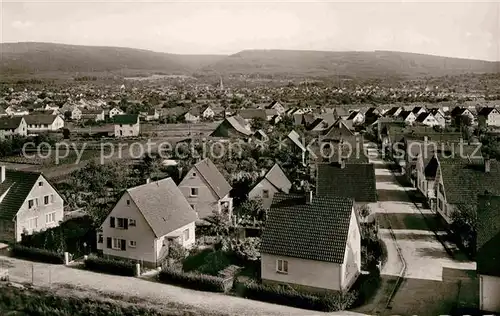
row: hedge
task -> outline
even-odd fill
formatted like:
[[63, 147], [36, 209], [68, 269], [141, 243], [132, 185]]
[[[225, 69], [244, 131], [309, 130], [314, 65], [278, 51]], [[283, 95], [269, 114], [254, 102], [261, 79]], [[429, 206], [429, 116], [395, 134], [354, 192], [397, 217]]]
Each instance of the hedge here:
[[97, 257], [89, 257], [83, 261], [86, 269], [98, 272], [102, 272], [112, 274], [124, 276], [136, 276], [136, 264], [128, 261], [123, 261], [103, 258]]
[[319, 294], [300, 290], [300, 291], [289, 288], [285, 288], [281, 286], [268, 286], [252, 282], [250, 283], [238, 284], [238, 287], [243, 297], [255, 300], [284, 305], [298, 308], [329, 312], [344, 310], [350, 307], [356, 299], [356, 294], [352, 292], [329, 294]]
[[36, 261], [49, 263], [56, 264], [64, 264], [64, 254], [57, 252], [44, 249], [23, 246], [18, 244], [16, 244], [11, 247], [11, 253], [14, 257], [26, 259]]
[[232, 286], [232, 279], [228, 279], [226, 280], [220, 277], [213, 276], [204, 274], [186, 273], [181, 271], [170, 268], [165, 268], [161, 270], [158, 276], [159, 281], [170, 284], [203, 291], [218, 292], [224, 293], [228, 291]]

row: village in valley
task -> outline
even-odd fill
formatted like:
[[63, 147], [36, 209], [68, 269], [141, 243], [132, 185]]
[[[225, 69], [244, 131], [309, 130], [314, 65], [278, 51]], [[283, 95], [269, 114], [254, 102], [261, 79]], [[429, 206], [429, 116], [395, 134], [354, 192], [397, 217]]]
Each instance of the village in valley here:
[[[485, 28], [496, 28], [500, 4], [420, 4], [277, 3], [174, 3], [159, 1], [138, 5], [133, 2], [3, 3], [0, 55], [0, 315], [86, 316], [179, 315], [207, 316], [400, 315], [500, 315], [500, 58], [489, 53], [498, 43], [498, 34]], [[371, 26], [358, 28], [359, 21]]]

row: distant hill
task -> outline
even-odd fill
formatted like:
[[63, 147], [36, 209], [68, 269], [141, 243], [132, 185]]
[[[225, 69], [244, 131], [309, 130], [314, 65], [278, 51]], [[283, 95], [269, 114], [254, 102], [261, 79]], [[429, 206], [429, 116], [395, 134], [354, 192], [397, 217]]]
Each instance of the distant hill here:
[[25, 43], [0, 43], [0, 72], [4, 75], [59, 73], [97, 73], [133, 71], [145, 71], [178, 74], [190, 74], [194, 72], [209, 75], [216, 74], [233, 75], [237, 74], [250, 75], [309, 76], [345, 76], [366, 78], [381, 77], [412, 77], [454, 75], [466, 73], [487, 73], [500, 72], [500, 63], [483, 61], [443, 57], [419, 54], [384, 51], [366, 52], [332, 52], [285, 50], [246, 50], [229, 56], [219, 55], [184, 55], [154, 52], [147, 50], [117, 47], [105, 47], [29, 42]]
[[456, 75], [466, 73], [485, 73], [500, 72], [500, 63], [484, 61], [444, 57], [420, 54], [385, 51], [363, 52], [332, 52], [285, 50], [246, 50], [226, 57], [222, 60], [204, 68], [205, 71], [232, 74], [277, 74], [327, 76], [340, 76], [363, 77], [367, 78], [388, 76], [403, 77], [410, 77]]
[[117, 47], [82, 46], [61, 44], [27, 42], [29, 43], [0, 43], [0, 73], [5, 74], [42, 73], [67, 72], [97, 73], [128, 70], [145, 71], [154, 71], [172, 73], [187, 73], [218, 61], [226, 56], [210, 55], [180, 55], [154, 52], [147, 50]]

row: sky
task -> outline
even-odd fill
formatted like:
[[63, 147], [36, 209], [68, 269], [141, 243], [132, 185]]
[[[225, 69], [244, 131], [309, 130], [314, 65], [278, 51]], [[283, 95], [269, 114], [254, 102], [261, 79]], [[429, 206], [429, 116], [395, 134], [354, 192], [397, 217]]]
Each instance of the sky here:
[[31, 1], [27, 2], [0, 0], [1, 23], [0, 42], [49, 42], [84, 45], [117, 46], [147, 49], [162, 52], [189, 54], [231, 54], [247, 49], [288, 49], [342, 51], [359, 51], [390, 50], [486, 60], [500, 60], [500, 2], [479, 3], [469, 2], [423, 2], [393, 1], [388, 2], [366, 1], [362, 2], [310, 1], [181, 1], [72, 1]]

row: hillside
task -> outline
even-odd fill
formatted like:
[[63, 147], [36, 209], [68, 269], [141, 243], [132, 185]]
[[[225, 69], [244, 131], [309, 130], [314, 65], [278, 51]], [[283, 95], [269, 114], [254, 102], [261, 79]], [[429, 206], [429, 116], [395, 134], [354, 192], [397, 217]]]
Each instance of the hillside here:
[[176, 74], [191, 74], [195, 72], [199, 74], [215, 75], [269, 75], [302, 77], [307, 76], [345, 76], [366, 78], [381, 77], [410, 77], [456, 75], [466, 73], [485, 73], [500, 72], [500, 63], [417, 54], [384, 51], [366, 52], [335, 52], [280, 50], [246, 50], [229, 56], [219, 55], [181, 55], [155, 52], [147, 50], [117, 47], [82, 46], [61, 44], [28, 42], [30, 43], [0, 43], [0, 73], [6, 76], [13, 75], [33, 75], [61, 73], [124, 73], [128, 71], [143, 72], [156, 72]]
[[455, 75], [466, 73], [483, 73], [500, 72], [500, 63], [428, 55], [385, 51], [365, 52], [331, 52], [284, 50], [246, 50], [230, 56], [212, 65], [205, 67], [204, 71], [231, 74], [251, 74], [300, 75], [323, 76], [347, 76], [368, 78], [385, 76], [408, 77]]
[[98, 73], [128, 70], [151, 71], [174, 73], [185, 73], [218, 61], [225, 56], [209, 55], [178, 55], [131, 48], [86, 46], [46, 43], [4, 43], [0, 44], [0, 74], [25, 74], [66, 72]]

